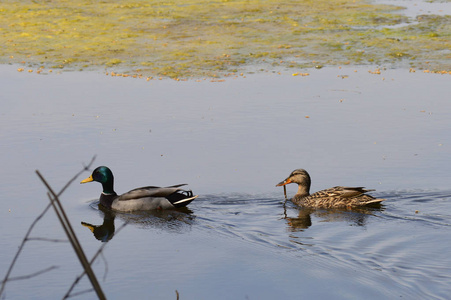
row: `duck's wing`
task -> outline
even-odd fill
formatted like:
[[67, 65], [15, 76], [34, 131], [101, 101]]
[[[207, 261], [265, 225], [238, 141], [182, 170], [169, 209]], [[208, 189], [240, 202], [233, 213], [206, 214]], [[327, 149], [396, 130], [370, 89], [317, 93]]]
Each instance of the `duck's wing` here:
[[185, 184], [176, 185], [167, 187], [162, 187], [150, 186], [138, 188], [134, 189], [119, 196], [118, 200], [123, 201], [136, 199], [148, 197], [155, 198], [162, 197], [166, 198], [175, 193], [185, 194], [189, 194], [193, 195], [191, 191], [186, 191], [180, 188], [182, 186], [187, 185]]
[[318, 193], [324, 192], [330, 197], [351, 198], [360, 196], [366, 193], [375, 190], [367, 189], [363, 188], [365, 187], [349, 187], [337, 186], [332, 188], [321, 191]]
[[374, 190], [366, 189], [363, 187], [349, 187], [337, 186], [332, 188], [331, 188], [317, 192], [308, 196], [303, 199], [303, 201], [308, 203], [308, 205], [319, 207], [341, 207], [369, 205], [370, 204], [379, 203], [386, 200], [384, 199], [375, 198], [372, 196], [365, 193], [369, 192]]

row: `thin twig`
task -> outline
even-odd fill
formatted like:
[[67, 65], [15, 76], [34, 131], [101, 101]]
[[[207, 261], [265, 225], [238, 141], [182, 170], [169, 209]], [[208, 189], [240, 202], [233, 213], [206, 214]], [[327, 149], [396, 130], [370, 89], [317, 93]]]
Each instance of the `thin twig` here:
[[78, 292], [68, 296], [69, 297], [65, 297], [62, 299], [65, 299], [77, 296], [84, 294], [89, 293], [93, 291], [92, 287], [91, 289], [89, 289], [81, 291]]
[[[63, 298], [64, 299], [71, 297], [72, 297], [71, 293], [80, 280], [86, 273], [84, 270], [75, 280], [69, 289], [66, 293]], [[104, 248], [105, 246], [106, 248], [107, 243], [103, 243], [99, 248], [92, 258], [89, 263], [92, 265], [93, 263], [102, 252]], [[128, 223], [128, 221], [127, 221], [118, 228], [115, 232], [115, 234], [118, 234]]]
[[[106, 298], [88, 261], [76, 236], [70, 223], [60, 202], [58, 196], [53, 190], [37, 169], [36, 173], [47, 188], [49, 192], [48, 196], [61, 223], [82, 265], [85, 270], [92, 285], [96, 292], [99, 299], [106, 299]], [[71, 182], [75, 180], [74, 177]]]
[[39, 237], [31, 237], [33, 238], [28, 238], [27, 241], [44, 241], [58, 243], [65, 243], [69, 242], [68, 240], [58, 239], [43, 238]]
[[55, 266], [51, 266], [51, 267], [38, 271], [37, 272], [26, 275], [19, 276], [13, 277], [8, 278], [8, 281], [14, 281], [26, 279], [32, 278], [34, 277], [50, 271], [59, 267]]
[[109, 268], [108, 270], [108, 264], [106, 259], [103, 253], [103, 251], [99, 254], [103, 260], [105, 267], [103, 278], [103, 281], [105, 281], [107, 277], [108, 272]]
[[[50, 202], [32, 223], [29, 228], [24, 237], [11, 263], [9, 267], [1, 284], [0, 291], [0, 298], [3, 293], [5, 288], [6, 283], [10, 280], [10, 276], [13, 269], [24, 247], [26, 242], [36, 238], [29, 238], [31, 233], [38, 221], [40, 221], [50, 208], [53, 205]], [[84, 165], [82, 170], [75, 175], [61, 190], [57, 195], [61, 195], [65, 191], [69, 185], [75, 181], [77, 177], [90, 168], [94, 161], [96, 157], [95, 155], [91, 160], [88, 165]], [[47, 270], [49, 271], [54, 268], [51, 267]]]
[[[106, 247], [107, 243], [104, 243], [98, 250], [94, 256], [92, 258], [90, 262], [92, 264], [100, 253], [102, 252], [104, 247]], [[127, 224], [128, 226], [129, 221], [124, 222], [119, 228], [115, 230], [115, 235], [117, 235]]]
[[288, 215], [287, 217], [287, 210], [286, 206], [287, 200], [285, 200], [283, 204], [284, 214], [284, 219], [287, 219]]
[[87, 164], [89, 165], [84, 165], [83, 169], [80, 171], [68, 181], [64, 187], [57, 193], [57, 196], [59, 196], [75, 181], [80, 175], [86, 171], [88, 171], [93, 163], [96, 157], [97, 156], [93, 156], [93, 157], [89, 163]]
[[28, 230], [20, 245], [18, 250], [10, 265], [2, 283], [2, 285], [0, 289], [0, 296], [1, 296], [4, 290], [6, 282], [7, 282], [14, 266], [19, 256], [22, 251], [25, 244], [34, 227], [39, 220], [44, 216], [51, 206], [51, 204], [48, 204], [47, 206], [39, 216], [33, 221]]

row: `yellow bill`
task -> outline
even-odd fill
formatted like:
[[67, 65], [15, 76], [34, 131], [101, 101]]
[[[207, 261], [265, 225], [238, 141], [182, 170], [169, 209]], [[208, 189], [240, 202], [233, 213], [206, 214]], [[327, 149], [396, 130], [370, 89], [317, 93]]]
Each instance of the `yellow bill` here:
[[93, 180], [92, 174], [91, 176], [90, 176], [87, 178], [81, 181], [80, 183], [85, 183], [94, 181]]

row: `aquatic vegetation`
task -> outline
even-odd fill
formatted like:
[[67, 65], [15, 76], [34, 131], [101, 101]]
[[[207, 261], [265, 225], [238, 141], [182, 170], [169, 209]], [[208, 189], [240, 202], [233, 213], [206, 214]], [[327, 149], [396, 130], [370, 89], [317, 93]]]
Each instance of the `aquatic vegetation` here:
[[50, 68], [79, 69], [103, 68], [119, 72], [149, 76], [188, 77], [215, 77], [242, 71], [255, 65], [270, 69], [309, 67], [320, 65], [357, 64], [387, 64], [391, 66], [402, 66], [437, 69], [450, 69], [451, 27], [451, 16], [419, 16], [415, 23], [409, 24], [408, 18], [396, 13], [402, 8], [385, 5], [371, 5], [366, 2], [357, 0], [319, 0], [287, 1], [227, 0], [217, 1], [189, 0], [182, 3], [175, 1], [112, 1], [104, 2], [55, 0], [42, 2], [28, 1], [3, 1], [0, 5], [0, 37], [2, 44], [0, 51], [1, 63], [24, 63], [30, 66]]

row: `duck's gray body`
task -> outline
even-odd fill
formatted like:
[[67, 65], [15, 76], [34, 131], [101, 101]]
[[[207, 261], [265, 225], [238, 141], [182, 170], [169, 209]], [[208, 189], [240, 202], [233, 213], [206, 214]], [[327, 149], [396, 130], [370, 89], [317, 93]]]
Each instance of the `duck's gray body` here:
[[118, 211], [126, 212], [130, 211], [143, 210], [168, 209], [186, 206], [196, 198], [199, 196], [193, 195], [192, 191], [187, 191], [180, 188], [180, 186], [184, 186], [186, 184], [177, 185], [168, 187], [156, 187], [152, 186], [139, 188], [130, 191], [119, 196], [116, 194], [111, 194], [101, 193], [100, 200], [101, 205], [112, 209]]
[[119, 196], [114, 190], [114, 177], [110, 169], [104, 166], [100, 166], [94, 170], [91, 176], [81, 181], [81, 183], [85, 183], [94, 181], [102, 183], [103, 191], [100, 197], [100, 204], [105, 207], [113, 210], [125, 212], [143, 210], [166, 209], [184, 207], [199, 196], [193, 194], [191, 190], [184, 190], [179, 187], [186, 185], [187, 184], [182, 184], [166, 187], [162, 187], [148, 186], [134, 189]]

